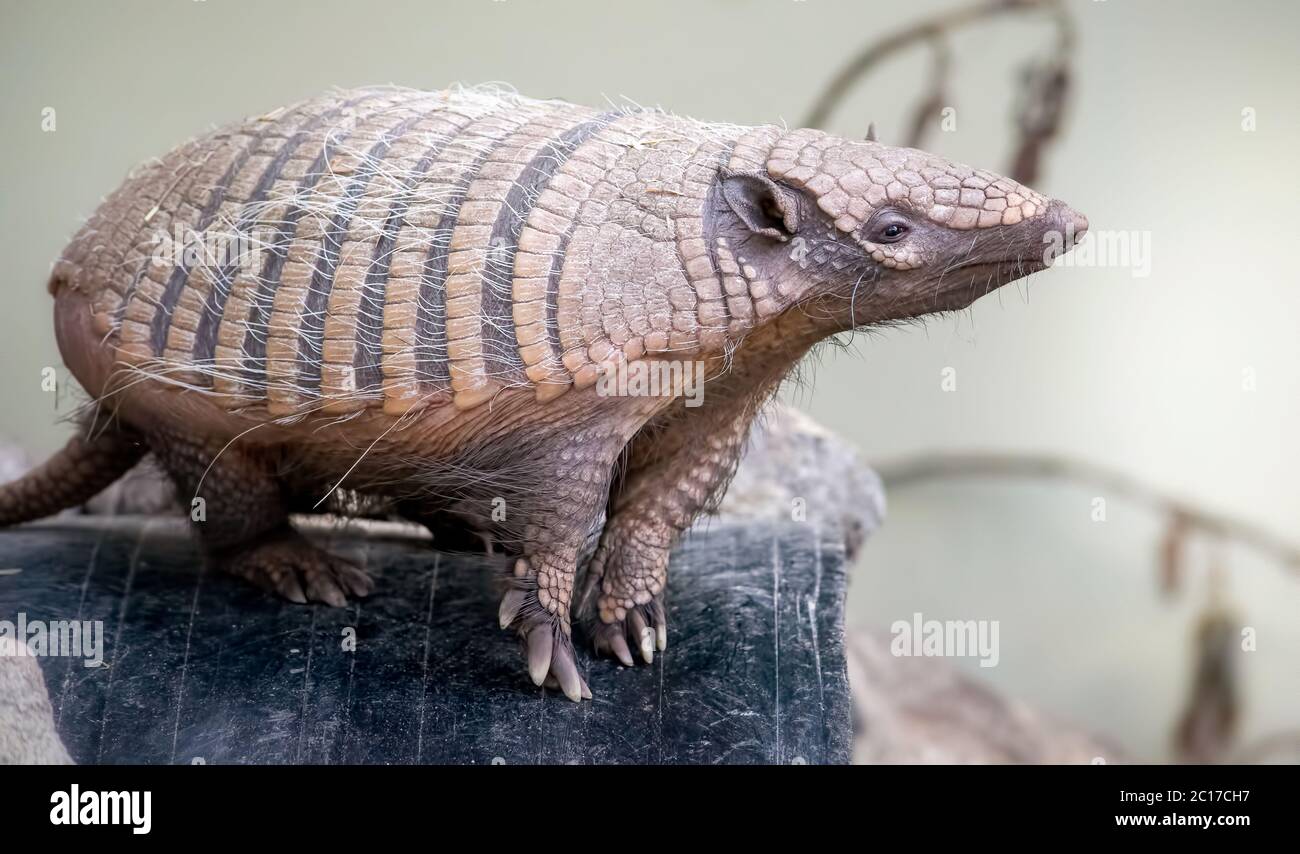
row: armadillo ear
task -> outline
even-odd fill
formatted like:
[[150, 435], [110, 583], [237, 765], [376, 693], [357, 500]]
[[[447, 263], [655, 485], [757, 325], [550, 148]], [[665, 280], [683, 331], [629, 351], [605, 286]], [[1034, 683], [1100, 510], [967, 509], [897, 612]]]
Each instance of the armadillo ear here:
[[723, 170], [720, 175], [722, 193], [727, 205], [752, 232], [783, 241], [796, 233], [799, 226], [798, 202], [792, 193], [778, 185], [765, 175], [755, 172], [738, 172]]

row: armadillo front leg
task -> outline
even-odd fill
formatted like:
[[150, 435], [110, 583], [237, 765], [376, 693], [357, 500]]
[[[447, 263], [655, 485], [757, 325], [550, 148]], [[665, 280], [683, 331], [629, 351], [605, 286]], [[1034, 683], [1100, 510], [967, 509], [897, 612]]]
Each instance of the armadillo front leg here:
[[598, 652], [615, 655], [625, 666], [633, 665], [632, 648], [638, 650], [644, 662], [653, 663], [654, 651], [667, 648], [667, 623], [663, 601], [670, 555], [679, 536], [720, 497], [736, 468], [753, 416], [751, 406], [741, 405], [678, 416], [677, 429], [637, 438], [625, 485], [612, 504], [612, 511], [590, 565], [579, 604], [579, 615]]
[[365, 572], [351, 563], [316, 548], [290, 526], [287, 506], [273, 460], [252, 451], [205, 442], [175, 434], [152, 433], [148, 440], [156, 457], [173, 479], [207, 557], [225, 571], [297, 603], [321, 602], [335, 606], [345, 606], [349, 595], [363, 597], [373, 591], [373, 583]]
[[597, 427], [565, 435], [561, 444], [546, 456], [545, 470], [539, 481], [548, 485], [528, 511], [520, 557], [513, 561], [499, 613], [501, 628], [514, 628], [525, 642], [529, 675], [535, 684], [560, 688], [574, 702], [592, 695], [578, 668], [572, 640], [570, 613], [577, 567], [588, 556], [605, 514], [615, 462], [628, 437]]

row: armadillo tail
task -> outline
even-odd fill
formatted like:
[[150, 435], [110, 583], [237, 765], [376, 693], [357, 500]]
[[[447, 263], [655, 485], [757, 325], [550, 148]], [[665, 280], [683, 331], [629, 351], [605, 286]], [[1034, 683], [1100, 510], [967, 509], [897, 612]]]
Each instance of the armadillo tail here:
[[0, 526], [8, 526], [49, 516], [67, 508], [83, 503], [110, 485], [137, 464], [149, 449], [137, 434], [126, 429], [115, 428], [102, 431], [93, 436], [77, 435], [41, 465], [17, 480], [0, 486]]

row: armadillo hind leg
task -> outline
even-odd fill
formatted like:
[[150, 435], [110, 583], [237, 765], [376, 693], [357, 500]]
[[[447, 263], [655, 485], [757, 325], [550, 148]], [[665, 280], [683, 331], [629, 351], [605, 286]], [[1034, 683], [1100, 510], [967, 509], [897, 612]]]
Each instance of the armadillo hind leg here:
[[224, 571], [297, 603], [317, 602], [344, 607], [349, 596], [363, 597], [373, 591], [373, 583], [365, 572], [350, 562], [322, 551], [292, 529], [279, 478], [272, 462], [249, 450], [170, 434], [153, 433], [149, 438], [156, 458], [176, 483], [179, 498], [187, 511], [208, 559]]

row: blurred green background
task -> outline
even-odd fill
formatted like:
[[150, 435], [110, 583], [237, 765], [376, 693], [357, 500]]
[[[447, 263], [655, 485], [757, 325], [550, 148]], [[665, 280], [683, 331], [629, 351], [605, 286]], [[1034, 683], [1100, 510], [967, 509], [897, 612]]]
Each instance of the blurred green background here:
[[[1104, 464], [1189, 501], [1300, 539], [1300, 334], [1300, 289], [1291, 255], [1300, 214], [1294, 158], [1300, 136], [1297, 5], [1286, 2], [1082, 2], [1069, 3], [1078, 31], [1074, 98], [1061, 142], [1049, 151], [1038, 188], [1087, 213], [1095, 230], [1144, 232], [1151, 238], [1150, 276], [1115, 267], [1057, 269], [985, 299], [969, 311], [910, 327], [859, 335], [852, 352], [826, 348], [811, 388], [788, 396], [878, 462], [945, 449], [1043, 452]], [[595, 104], [621, 97], [714, 121], [798, 123], [837, 68], [865, 43], [960, 0], [897, 3], [820, 0], [658, 0], [652, 3], [540, 2], [253, 2], [246, 0], [3, 3], [0, 7], [0, 141], [0, 253], [8, 259], [0, 324], [1, 434], [42, 453], [62, 443], [71, 397], [41, 391], [41, 368], [59, 365], [44, 278], [66, 239], [132, 166], [214, 125], [339, 86], [392, 82], [421, 88], [502, 80], [531, 95]], [[1167, 759], [1172, 726], [1189, 687], [1193, 617], [1205, 600], [1205, 573], [1193, 572], [1178, 598], [1158, 597], [1154, 563], [1162, 520], [1145, 507], [1112, 499], [1105, 523], [1091, 521], [1093, 487], [1039, 483], [937, 482], [892, 493], [889, 523], [866, 549], [852, 592], [851, 623], [882, 628], [917, 611], [936, 619], [999, 619], [1003, 648], [999, 667], [956, 666], [1108, 737], [1139, 758]], [[1300, 576], [1228, 543], [1220, 549], [1236, 614], [1259, 632], [1259, 651], [1241, 656], [1243, 744], [1300, 726]], [[1016, 70], [1052, 45], [1046, 18], [1025, 15], [970, 27], [953, 38], [955, 131], [932, 133], [927, 147], [956, 160], [1005, 171]], [[836, 113], [829, 129], [859, 137], [874, 119], [883, 142], [900, 142], [929, 70], [924, 50], [886, 62]], [[956, 369], [956, 391], [941, 390], [941, 371]], [[55, 108], [56, 131], [41, 130], [46, 107]], [[1242, 110], [1254, 110], [1256, 130], [1243, 131]], [[1193, 570], [1209, 559], [1194, 542]]]

